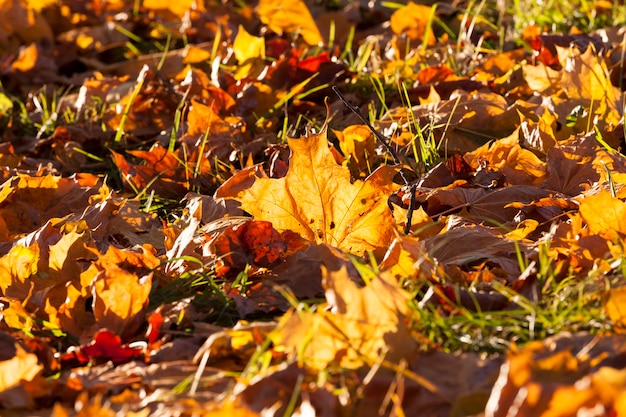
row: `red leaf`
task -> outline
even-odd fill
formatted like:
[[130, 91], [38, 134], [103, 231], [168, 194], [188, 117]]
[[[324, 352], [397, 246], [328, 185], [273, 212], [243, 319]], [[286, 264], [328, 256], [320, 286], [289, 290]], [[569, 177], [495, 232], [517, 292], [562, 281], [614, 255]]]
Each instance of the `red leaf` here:
[[142, 349], [129, 347], [126, 345], [122, 345], [120, 337], [107, 330], [100, 330], [94, 337], [93, 341], [88, 345], [80, 348], [79, 350], [87, 359], [99, 362], [111, 361], [116, 364], [124, 363], [132, 359], [142, 356]]

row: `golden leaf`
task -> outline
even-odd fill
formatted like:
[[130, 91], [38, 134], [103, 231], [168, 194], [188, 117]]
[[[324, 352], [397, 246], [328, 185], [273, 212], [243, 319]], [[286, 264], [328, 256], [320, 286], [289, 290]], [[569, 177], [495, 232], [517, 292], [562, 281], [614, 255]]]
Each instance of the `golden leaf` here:
[[609, 297], [604, 307], [614, 326], [615, 331], [618, 333], [626, 333], [626, 286], [621, 288], [611, 289], [609, 292]]
[[44, 367], [39, 365], [37, 356], [35, 354], [26, 352], [19, 343], [15, 342], [11, 337], [3, 333], [0, 345], [2, 348], [4, 358], [11, 352], [14, 354], [9, 358], [0, 362], [0, 393], [18, 385], [22, 381], [31, 381]]
[[311, 15], [309, 10], [303, 0], [260, 0], [256, 10], [262, 22], [268, 26], [273, 31], [279, 34], [284, 32], [293, 33], [299, 33], [308, 45], [317, 45], [323, 43], [323, 39], [316, 24]]
[[170, 12], [174, 15], [181, 18], [191, 10], [204, 10], [204, 2], [199, 2], [195, 0], [178, 0], [174, 1], [168, 0], [144, 0], [141, 5], [149, 10], [166, 10]]
[[264, 58], [265, 54], [265, 38], [253, 36], [247, 32], [243, 26], [239, 25], [238, 33], [233, 43], [233, 51], [237, 60], [242, 63], [249, 59], [260, 58]]
[[408, 358], [418, 345], [410, 335], [405, 319], [409, 312], [408, 301], [409, 295], [400, 288], [395, 278], [385, 274], [374, 278], [365, 288], [358, 288], [348, 275], [346, 267], [342, 267], [339, 271], [331, 272], [324, 271], [323, 281], [330, 309], [320, 309], [316, 312], [310, 313], [290, 311], [282, 318], [277, 327], [280, 331], [275, 334], [275, 343], [288, 351], [295, 351], [301, 353], [308, 364], [318, 369], [323, 369], [332, 363], [351, 369], [374, 364], [382, 357], [392, 363], [397, 363], [404, 358]]
[[241, 208], [251, 214], [257, 219], [271, 222], [278, 231], [291, 230], [316, 243], [325, 243], [353, 253], [363, 254], [367, 251], [387, 246], [394, 238], [395, 222], [386, 200], [399, 186], [392, 182], [397, 169], [388, 165], [380, 167], [364, 180], [351, 182], [348, 168], [337, 165], [328, 147], [326, 124], [319, 134], [312, 134], [296, 139], [288, 139], [291, 154], [288, 171], [285, 177], [277, 179], [269, 179], [260, 168], [255, 166], [244, 170], [233, 176], [217, 190], [216, 197], [234, 199], [241, 202]]
[[340, 147], [344, 156], [349, 157], [348, 165], [353, 176], [357, 177], [361, 176], [365, 177], [370, 171], [376, 157], [376, 139], [367, 126], [363, 125], [353, 125], [348, 127], [341, 131], [333, 131], [338, 138]]
[[393, 13], [390, 19], [391, 28], [393, 32], [397, 34], [404, 33], [412, 40], [422, 40], [426, 38], [427, 46], [432, 46], [436, 43], [434, 34], [431, 28], [426, 28], [432, 8], [428, 6], [411, 2]]
[[[6, 292], [9, 287], [16, 285], [16, 280], [20, 284], [25, 284], [29, 278], [36, 274], [38, 270], [37, 264], [39, 260], [40, 253], [38, 245], [36, 244], [29, 247], [25, 247], [21, 245], [16, 245], [4, 256], [0, 260], [0, 289], [5, 296]], [[23, 294], [19, 293], [25, 296], [29, 292], [25, 288]]]
[[579, 209], [580, 214], [589, 227], [590, 233], [599, 235], [605, 239], [611, 241], [618, 239], [623, 239], [626, 235], [626, 224], [623, 219], [626, 218], [626, 203], [612, 196], [610, 192], [603, 190], [597, 194], [584, 197], [581, 201]]
[[545, 178], [546, 173], [545, 162], [541, 161], [534, 153], [520, 146], [517, 131], [511, 135], [486, 144], [467, 154], [464, 157], [469, 164], [476, 169], [479, 165], [479, 161], [486, 161], [489, 167], [502, 172], [510, 184], [531, 184], [536, 185], [541, 183]]
[[134, 333], [143, 320], [152, 285], [152, 269], [158, 265], [159, 261], [149, 251], [145, 250], [141, 253], [119, 250], [111, 245], [106, 254], [100, 256], [99, 260], [94, 264], [99, 270], [92, 287], [94, 296], [93, 309], [97, 324], [121, 336]]

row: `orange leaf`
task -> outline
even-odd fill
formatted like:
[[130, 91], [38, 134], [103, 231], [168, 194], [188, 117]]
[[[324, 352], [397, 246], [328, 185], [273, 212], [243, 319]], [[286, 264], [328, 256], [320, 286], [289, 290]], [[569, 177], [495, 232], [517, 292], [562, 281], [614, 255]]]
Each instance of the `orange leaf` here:
[[612, 241], [626, 237], [626, 224], [624, 220], [626, 217], [626, 203], [612, 196], [610, 192], [603, 190], [597, 194], [584, 197], [581, 201], [579, 211], [582, 217], [588, 225], [591, 233], [599, 235], [605, 239]]
[[432, 8], [429, 6], [413, 3], [411, 0], [407, 5], [393, 13], [390, 19], [391, 28], [393, 32], [397, 34], [406, 33], [411, 40], [422, 40], [426, 38], [428, 46], [433, 46], [436, 42], [434, 34], [431, 28], [427, 29], [427, 25]]
[[609, 292], [609, 298], [605, 305], [605, 309], [614, 326], [615, 331], [618, 333], [626, 333], [626, 287], [620, 287], [622, 288], [611, 289]]
[[333, 131], [338, 138], [340, 147], [344, 156], [349, 157], [348, 164], [350, 168], [351, 172], [354, 177], [365, 177], [370, 171], [376, 156], [376, 139], [369, 129], [364, 125], [353, 125], [348, 127], [341, 131]]
[[395, 223], [391, 212], [387, 205], [387, 199], [399, 187], [392, 181], [397, 169], [388, 165], [380, 167], [364, 180], [351, 182], [348, 169], [337, 164], [328, 146], [326, 124], [320, 133], [288, 140], [292, 153], [287, 174], [284, 178], [270, 179], [257, 166], [246, 169], [233, 176], [217, 190], [216, 197], [231, 198], [241, 202], [241, 207], [259, 220], [270, 221], [278, 231], [291, 230], [311, 241], [326, 243], [347, 251], [360, 254], [388, 245], [394, 237]]
[[330, 309], [318, 309], [315, 313], [290, 310], [280, 321], [274, 342], [288, 351], [294, 351], [303, 354], [308, 364], [318, 369], [325, 369], [329, 364], [334, 363], [346, 368], [353, 369], [378, 362], [382, 354], [389, 362], [396, 363], [413, 353], [417, 343], [411, 336], [405, 321], [409, 308], [407, 302], [409, 295], [400, 288], [395, 278], [385, 275], [374, 278], [365, 288], [359, 288], [348, 275], [346, 267], [342, 267], [338, 272], [324, 272], [323, 280]]
[[152, 285], [152, 269], [159, 265], [159, 260], [148, 251], [144, 249], [143, 253], [124, 251], [111, 246], [105, 254], [100, 256], [94, 265], [99, 272], [95, 278], [92, 291], [94, 296], [93, 309], [97, 324], [121, 336], [132, 335], [143, 322]]
[[300, 0], [260, 0], [256, 10], [262, 22], [268, 26], [273, 31], [279, 34], [284, 32], [293, 33], [299, 33], [307, 44], [313, 46], [323, 43], [323, 39], [316, 24], [311, 15], [311, 14], [304, 1]]
[[0, 393], [19, 385], [21, 381], [31, 381], [44, 367], [38, 364], [38, 359], [36, 355], [25, 351], [20, 344], [15, 341], [12, 337], [4, 333], [0, 333], [0, 350], [2, 353], [2, 360], [0, 360]]

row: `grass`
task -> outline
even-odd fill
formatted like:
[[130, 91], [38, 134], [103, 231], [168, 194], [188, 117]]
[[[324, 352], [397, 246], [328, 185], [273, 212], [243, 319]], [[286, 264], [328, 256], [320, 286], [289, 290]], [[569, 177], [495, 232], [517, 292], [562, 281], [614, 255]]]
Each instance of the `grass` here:
[[[554, 269], [554, 260], [548, 255], [548, 244], [541, 244], [537, 251], [535, 260], [530, 263], [527, 278], [534, 280], [536, 300], [530, 299], [495, 280], [490, 289], [510, 301], [509, 308], [495, 311], [482, 311], [476, 301], [476, 308], [471, 309], [455, 300], [447, 298], [435, 284], [428, 282], [419, 291], [415, 291], [415, 301], [411, 304], [415, 317], [413, 329], [426, 340], [425, 349], [436, 347], [448, 352], [468, 351], [486, 354], [503, 353], [513, 345], [522, 345], [531, 341], [542, 340], [563, 332], [588, 332], [592, 334], [605, 334], [610, 332], [612, 326], [605, 312], [603, 294], [615, 284], [620, 273], [626, 259], [615, 259], [613, 270], [607, 273], [594, 269], [583, 276], [570, 272], [564, 277], [559, 277]], [[444, 299], [445, 307], [438, 303], [424, 303], [419, 301], [429, 289]], [[475, 282], [465, 289], [471, 295], [476, 291]], [[415, 282], [408, 282], [404, 285], [415, 286]]]
[[[621, 285], [626, 271], [626, 258], [603, 260], [610, 267], [562, 271], [550, 254], [549, 243], [537, 243], [533, 252], [527, 256], [518, 253], [519, 273], [530, 283], [527, 292], [517, 292], [509, 285], [495, 280], [489, 283], [471, 282], [460, 284], [444, 274], [401, 278], [401, 284], [410, 294], [410, 328], [424, 350], [441, 350], [445, 352], [475, 352], [485, 357], [504, 353], [513, 346], [544, 339], [561, 332], [603, 334], [612, 332], [611, 323], [605, 312], [603, 295], [611, 288]], [[599, 14], [592, 11], [588, 0], [574, 0], [574, 13], [567, 13], [560, 1], [537, 2], [529, 0], [504, 1], [506, 7], [494, 8], [499, 3], [492, 0], [471, 0], [452, 17], [435, 14], [440, 9], [433, 7], [427, 24], [438, 33], [450, 36], [453, 42], [424, 54], [425, 43], [412, 49], [407, 45], [403, 59], [387, 67], [381, 40], [373, 38], [357, 41], [357, 28], [352, 27], [344, 44], [337, 44], [335, 27], [331, 26], [331, 38], [335, 48], [332, 56], [350, 73], [345, 83], [337, 83], [341, 91], [368, 98], [359, 104], [368, 109], [367, 121], [377, 127], [384, 116], [393, 117], [391, 102], [406, 110], [406, 114], [391, 120], [411, 136], [409, 143], [399, 149], [399, 160], [421, 175], [447, 156], [446, 136], [452, 127], [453, 115], [460, 111], [458, 99], [447, 119], [437, 124], [420, 121], [410, 109], [417, 104], [409, 91], [415, 85], [418, 71], [429, 66], [434, 56], [449, 65], [457, 75], [469, 75], [484, 56], [504, 51], [510, 42], [518, 42], [522, 29], [531, 23], [565, 32], [574, 27], [587, 31], [604, 26], [626, 25], [626, 10], [616, 0], [611, 8]], [[148, 308], [151, 312], [163, 305], [189, 301], [208, 323], [231, 328], [240, 318], [229, 291], [233, 289], [245, 296], [253, 283], [252, 268], [247, 267], [231, 279], [217, 277], [213, 265], [188, 256], [184, 260], [195, 266], [175, 278], [155, 275]], [[106, 129], [104, 121], [105, 105], [101, 102], [78, 113], [62, 108], [61, 101], [72, 91], [46, 89], [32, 96], [30, 103], [14, 101], [12, 112], [16, 131], [26, 131], [45, 139], [58, 126], [86, 122]], [[308, 100], [321, 107], [314, 96], [334, 83], [315, 84], [316, 73], [297, 80], [284, 89], [267, 112], [249, 116], [247, 129], [272, 137], [267, 143], [285, 142], [288, 133], [321, 124], [319, 115], [302, 113], [290, 120], [279, 116], [291, 103]], [[253, 159], [239, 150], [230, 161], [213, 160], [214, 170], [208, 174], [200, 169], [210, 143], [210, 132], [209, 128], [197, 140], [198, 155], [192, 160], [184, 147], [178, 160], [191, 191], [209, 193], [194, 182], [204, 175], [212, 178], [211, 186], [216, 187], [225, 182], [233, 172]], [[291, 414], [308, 383], [321, 387], [331, 380], [336, 393], [358, 398], [368, 378], [346, 382], [351, 371], [333, 368], [314, 375], [300, 376], [287, 399], [285, 415]], [[265, 375], [280, 358], [268, 336], [252, 349], [243, 370], [223, 372], [246, 382], [259, 375]], [[180, 205], [177, 200], [159, 196], [150, 186], [167, 174], [158, 172], [145, 187], [127, 193], [142, 204], [143, 211], [157, 212], [165, 223], [172, 225]], [[185, 35], [171, 34], [156, 21], [153, 28], [167, 35], [165, 43], [128, 32], [125, 50], [134, 56], [155, 50], [163, 53], [162, 66], [169, 50], [188, 41]], [[146, 86], [143, 70], [133, 85], [117, 131], [101, 146], [125, 149], [131, 137], [139, 148], [147, 148], [155, 142], [153, 138], [143, 141], [124, 129], [135, 100]], [[173, 127], [162, 134], [169, 152], [175, 152], [180, 145], [177, 141], [184, 132], [189, 97], [185, 92], [171, 114]], [[223, 64], [220, 55], [228, 33], [221, 26], [216, 32], [209, 66], [221, 74], [233, 69]], [[364, 284], [368, 285], [380, 272], [374, 255], [368, 260], [352, 258]], [[298, 312], [315, 312], [324, 300], [297, 300], [287, 287], [280, 292]], [[370, 363], [372, 375], [382, 367], [399, 377], [425, 383], [398, 365], [389, 364], [381, 354], [380, 362]], [[195, 392], [203, 382], [191, 376], [174, 388], [175, 392]], [[489, 310], [480, 303], [480, 296], [487, 292], [503, 302], [505, 308]], [[182, 314], [175, 324], [181, 332], [193, 332], [192, 320]], [[119, 170], [110, 163], [101, 173], [113, 182]], [[611, 148], [596, 127], [598, 142], [615, 155], [622, 150]], [[83, 151], [85, 156], [101, 162], [111, 157]], [[607, 166], [611, 190], [615, 198], [618, 191]], [[141, 16], [141, 2], [136, 1], [134, 15]], [[5, 114], [7, 106], [0, 89], [1, 110]], [[569, 122], [576, 123], [581, 114], [572, 114]], [[497, 41], [490, 38], [489, 31], [498, 32]], [[9, 123], [2, 119], [2, 130], [9, 129]], [[453, 289], [452, 294], [443, 291], [443, 284]], [[238, 89], [224, 80], [224, 88]], [[302, 365], [307, 366], [306, 357], [298, 357]], [[393, 152], [380, 148], [387, 157]], [[262, 320], [276, 318], [268, 313]], [[587, 130], [593, 130], [589, 116]]]
[[[552, 268], [552, 262], [540, 248], [540, 254], [535, 266], [537, 270], [537, 284], [541, 289], [542, 296], [537, 300], [528, 300], [504, 285], [494, 285], [493, 291], [515, 303], [516, 307], [505, 311], [484, 311], [465, 308], [454, 300], [447, 300], [454, 313], [442, 313], [440, 306], [418, 303], [427, 288], [436, 291], [434, 284], [427, 283], [415, 296], [415, 302], [411, 304], [415, 315], [414, 329], [428, 340], [426, 347], [436, 346], [449, 352], [462, 350], [489, 353], [500, 353], [509, 348], [512, 342], [518, 344], [542, 339], [561, 331], [587, 331], [598, 333], [610, 329], [602, 308], [602, 302], [594, 291], [588, 290], [609, 279], [592, 270], [585, 278], [569, 275], [563, 279], [557, 279]], [[567, 32], [572, 27], [587, 30], [608, 25], [618, 25], [626, 22], [624, 14], [616, 1], [610, 13], [599, 16], [592, 13], [588, 0], [578, 1], [574, 14], [564, 11], [564, 5], [555, 0], [541, 3], [528, 0], [515, 0], [507, 3], [505, 8], [495, 8], [495, 2], [485, 0], [477, 1], [471, 0], [458, 16], [460, 31], [456, 36], [456, 54], [460, 54], [475, 31], [495, 30], [502, 25], [507, 31], [498, 45], [478, 44], [469, 52], [472, 59], [463, 62], [455, 61], [453, 54], [448, 55], [450, 65], [459, 74], [467, 74], [486, 48], [494, 52], [502, 51], [505, 43], [519, 38], [524, 27], [533, 23], [557, 31]], [[379, 107], [370, 106], [369, 120], [374, 123], [389, 111], [386, 98], [388, 93], [397, 91], [406, 109], [413, 106], [407, 90], [413, 80], [403, 79], [398, 71], [393, 77], [379, 77], [372, 65], [372, 57], [380, 47], [375, 40], [369, 40], [354, 48], [355, 27], [352, 27], [338, 57], [357, 76], [348, 87], [364, 94], [372, 94], [378, 99]], [[416, 161], [416, 170], [423, 173], [439, 161], [439, 155], [446, 155], [445, 138], [453, 113], [445, 124], [443, 137], [437, 142], [432, 132], [439, 126], [430, 125], [422, 126], [409, 112], [406, 127], [414, 138], [404, 152], [404, 156]], [[215, 300], [220, 307], [218, 317], [230, 308], [223, 286], [206, 275], [201, 274], [176, 281], [161, 289], [154, 296], [155, 304], [182, 297], [206, 285], [202, 298], [211, 305]], [[315, 74], [295, 86], [264, 115], [257, 120], [257, 126], [261, 126], [269, 117], [278, 112], [292, 99], [302, 99], [328, 85], [323, 85], [305, 90]], [[434, 7], [428, 25], [449, 35], [456, 34], [449, 23], [436, 16]], [[175, 127], [168, 148], [173, 149], [183, 106], [182, 101], [175, 113]], [[233, 283], [245, 292], [248, 275], [242, 272]], [[123, 120], [114, 142], [120, 142], [123, 130]], [[286, 119], [282, 128], [282, 138], [289, 129]], [[362, 278], [376, 274], [374, 270], [366, 274], [361, 266]], [[137, 94], [142, 84], [138, 82], [132, 94]], [[297, 127], [301, 122], [301, 117], [291, 123]], [[400, 5], [387, 4], [395, 9]], [[140, 42], [128, 34], [129, 39]]]

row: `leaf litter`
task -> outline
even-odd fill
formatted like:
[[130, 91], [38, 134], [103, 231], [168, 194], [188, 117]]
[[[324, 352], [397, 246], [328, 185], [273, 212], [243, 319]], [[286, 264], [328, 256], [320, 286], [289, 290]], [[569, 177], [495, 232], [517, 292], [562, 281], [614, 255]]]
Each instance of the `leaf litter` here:
[[[491, 11], [442, 2], [433, 7], [417, 3], [268, 1], [251, 2], [6, 1], [0, 3], [0, 169], [0, 414], [9, 416], [362, 415], [626, 415], [624, 344], [625, 202], [623, 25], [581, 33], [572, 21], [570, 33], [556, 33], [532, 24], [496, 32]], [[335, 88], [389, 140], [388, 148], [331, 90]], [[618, 23], [619, 7], [595, 2], [592, 15], [605, 25], [611, 12]]]

